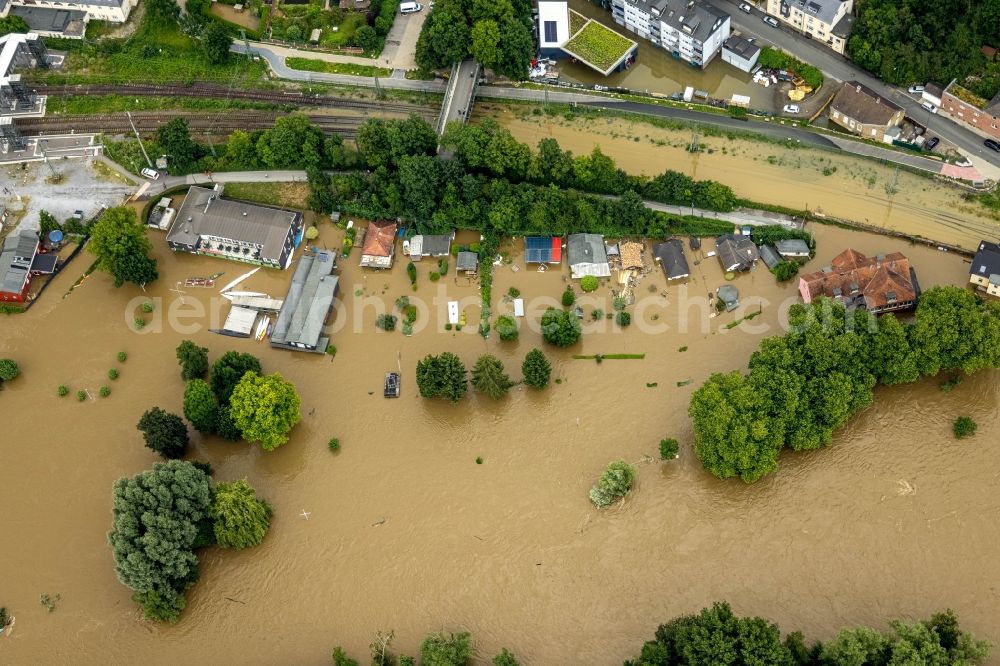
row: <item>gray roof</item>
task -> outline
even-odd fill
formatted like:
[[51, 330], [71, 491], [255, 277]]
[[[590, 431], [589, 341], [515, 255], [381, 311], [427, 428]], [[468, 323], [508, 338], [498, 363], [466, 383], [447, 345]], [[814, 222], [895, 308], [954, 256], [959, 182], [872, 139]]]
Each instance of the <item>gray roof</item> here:
[[331, 274], [336, 265], [336, 252], [318, 250], [312, 253], [304, 253], [300, 259], [271, 337], [272, 346], [296, 349], [304, 347], [319, 351], [326, 351], [321, 334], [338, 289], [338, 278]]
[[760, 257], [765, 264], [770, 269], [775, 268], [778, 264], [782, 262], [782, 259], [775, 248], [769, 245], [761, 245], [759, 248]]
[[723, 269], [727, 271], [738, 270], [748, 270], [759, 257], [759, 251], [749, 236], [739, 236], [731, 234], [725, 234], [716, 238], [716, 251]]
[[167, 235], [167, 241], [195, 247], [201, 234], [261, 245], [261, 259], [276, 262], [280, 260], [286, 240], [292, 227], [302, 215], [298, 212], [263, 206], [235, 200], [222, 199], [218, 191], [193, 185], [189, 190]]
[[808, 16], [814, 16], [825, 23], [830, 24], [841, 6], [846, 0], [783, 0], [788, 4], [798, 9]]
[[849, 118], [864, 124], [887, 125], [896, 113], [902, 110], [902, 108], [873, 90], [857, 81], [852, 80], [842, 84], [831, 103], [830, 108], [838, 111]]
[[636, 2], [637, 5], [647, 4], [653, 15], [670, 26], [690, 36], [694, 39], [703, 42], [708, 39], [721, 23], [729, 16], [713, 7], [698, 0], [653, 0], [647, 3]]
[[58, 261], [58, 255], [54, 254], [36, 254], [32, 262], [30, 270], [34, 272], [45, 274], [53, 273]]
[[970, 274], [978, 275], [990, 280], [993, 275], [1000, 275], [1000, 245], [987, 241], [982, 241], [972, 261], [970, 269]]
[[38, 236], [36, 232], [28, 230], [23, 230], [18, 233], [12, 233], [5, 238], [0, 253], [0, 292], [19, 294], [23, 287], [38, 244]]
[[583, 233], [579, 234], [570, 234], [567, 239], [568, 264], [572, 265], [590, 263], [600, 264], [608, 262], [603, 236], [596, 234]]
[[723, 285], [718, 288], [717, 293], [719, 298], [728, 304], [738, 303], [738, 290], [733, 285]]
[[660, 261], [663, 270], [668, 280], [686, 277], [690, 274], [689, 267], [684, 254], [683, 243], [677, 239], [671, 239], [657, 245], [653, 249], [654, 257]]
[[831, 30], [832, 34], [846, 40], [852, 31], [855, 18], [853, 12], [849, 11], [838, 20]]
[[798, 239], [786, 239], [775, 242], [775, 247], [778, 253], [783, 256], [809, 256], [809, 246], [804, 240]]
[[732, 35], [723, 42], [723, 48], [737, 55], [741, 58], [745, 60], [751, 61], [758, 56], [761, 48], [738, 35]]
[[444, 256], [449, 254], [450, 250], [452, 235], [423, 235], [423, 243], [422, 254], [426, 256]]
[[457, 258], [457, 270], [475, 271], [478, 267], [478, 256], [476, 253], [468, 251], [459, 251]]
[[[32, 31], [62, 33], [68, 36], [83, 36], [86, 25], [87, 12], [69, 9], [38, 7], [13, 6], [9, 15], [22, 17]], [[92, 0], [88, 0], [88, 4], [101, 4]]]

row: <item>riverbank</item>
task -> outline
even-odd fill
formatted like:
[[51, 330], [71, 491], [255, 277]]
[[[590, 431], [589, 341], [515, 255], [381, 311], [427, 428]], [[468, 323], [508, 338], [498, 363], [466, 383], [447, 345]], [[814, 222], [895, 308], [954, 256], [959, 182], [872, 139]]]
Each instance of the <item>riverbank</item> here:
[[[560, 382], [539, 393], [518, 387], [502, 402], [471, 396], [458, 406], [418, 398], [412, 368], [426, 354], [452, 350], [469, 366], [484, 352], [497, 354], [515, 379], [525, 352], [542, 344], [540, 333], [523, 325], [516, 344], [477, 335], [478, 287], [453, 273], [432, 284], [432, 261], [418, 264], [418, 291], [412, 292], [401, 260], [390, 273], [361, 272], [357, 248], [340, 269], [341, 300], [331, 326], [337, 356], [297, 354], [206, 332], [225, 311], [215, 290], [173, 288], [188, 276], [244, 273], [239, 264], [167, 251], [161, 234], [151, 236], [161, 278], [151, 286], [113, 289], [107, 276], [96, 272], [64, 300], [53, 298], [78, 277], [70, 270], [30, 312], [5, 319], [0, 355], [17, 359], [23, 374], [0, 394], [9, 413], [45, 414], [45, 419], [12, 419], [5, 434], [5, 518], [18, 547], [6, 550], [4, 603], [18, 618], [17, 631], [3, 648], [15, 663], [44, 652], [90, 662], [181, 659], [277, 663], [325, 663], [334, 644], [363, 655], [376, 630], [396, 629], [396, 648], [412, 655], [428, 630], [470, 630], [483, 657], [509, 647], [524, 663], [604, 665], [630, 657], [659, 622], [727, 597], [738, 612], [764, 615], [809, 637], [830, 638], [841, 626], [884, 626], [890, 616], [924, 617], [946, 605], [955, 609], [965, 628], [997, 644], [1000, 599], [986, 591], [1000, 573], [994, 554], [1000, 535], [991, 442], [1000, 438], [1000, 373], [979, 373], [946, 394], [933, 381], [876, 391], [875, 405], [849, 422], [828, 450], [782, 456], [780, 471], [752, 487], [714, 480], [693, 455], [686, 408], [691, 391], [712, 372], [743, 368], [761, 338], [780, 324], [786, 299], [796, 300], [794, 285], [779, 285], [762, 268], [733, 280], [748, 311], [760, 305], [763, 314], [732, 330], [724, 327], [738, 312], [711, 319], [693, 301], [719, 285], [722, 271], [713, 257], [694, 265], [687, 286], [668, 285], [658, 268], [640, 283], [636, 296], [650, 299], [623, 333], [605, 321], [586, 325], [582, 343], [563, 351], [545, 348]], [[210, 461], [220, 478], [247, 478], [276, 509], [271, 531], [254, 553], [205, 551], [201, 574], [178, 626], [149, 625], [141, 620], [126, 588], [117, 582], [105, 535], [111, 523], [111, 485], [116, 478], [148, 468], [154, 460], [133, 424], [153, 404], [179, 413], [182, 388], [173, 348], [184, 338], [209, 348], [213, 359], [229, 348], [253, 353], [299, 387], [303, 418], [288, 444], [275, 452], [193, 435], [193, 457]], [[913, 260], [922, 286], [965, 283], [969, 266], [956, 256], [834, 227], [814, 226], [819, 252], [804, 270], [816, 270], [847, 246], [869, 254], [899, 249]], [[516, 243], [503, 248], [520, 270], [497, 267], [493, 287], [495, 316], [511, 307], [501, 296], [516, 286], [527, 301], [529, 318], [564, 289], [566, 270], [527, 271]], [[587, 500], [587, 490], [608, 461], [619, 457], [638, 465], [638, 484], [624, 504], [600, 513]], [[60, 382], [78, 388], [101, 381], [116, 351], [129, 352], [118, 387], [107, 400], [80, 403], [55, 395]], [[374, 330], [375, 315], [402, 294], [423, 302], [412, 338]], [[283, 295], [291, 273], [261, 270], [246, 287]], [[153, 298], [158, 305], [142, 333], [130, 330], [132, 298]], [[445, 303], [453, 298], [469, 311], [469, 324], [459, 333], [443, 330]], [[959, 411], [980, 423], [976, 438], [956, 444], [949, 430]], [[389, 401], [380, 396], [384, 373], [394, 368], [402, 355], [402, 397]], [[681, 441], [681, 458], [670, 463], [657, 462], [657, 442], [666, 436]], [[645, 353], [643, 360], [593, 362], [571, 355]], [[323, 223], [317, 246], [339, 248], [342, 232]], [[50, 614], [36, 601], [41, 593], [62, 595], [58, 609]], [[173, 329], [156, 323], [169, 314], [186, 317]], [[326, 447], [331, 436], [343, 446], [335, 456]], [[594, 295], [607, 300], [607, 284]], [[259, 631], [263, 615], [272, 631]]]

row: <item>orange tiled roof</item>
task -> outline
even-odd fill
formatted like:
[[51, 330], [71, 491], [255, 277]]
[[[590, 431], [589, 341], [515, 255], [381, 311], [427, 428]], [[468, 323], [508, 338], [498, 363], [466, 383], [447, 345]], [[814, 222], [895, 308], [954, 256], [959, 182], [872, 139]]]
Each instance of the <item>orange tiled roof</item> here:
[[388, 221], [370, 222], [366, 231], [364, 239], [362, 254], [367, 255], [387, 257], [392, 256], [393, 245], [397, 227], [396, 222]]
[[[807, 287], [811, 300], [820, 296], [851, 298], [863, 298], [867, 309], [877, 311], [916, 299], [916, 292], [911, 280], [909, 260], [902, 253], [896, 252], [875, 258], [870, 258], [853, 249], [847, 249], [831, 261], [829, 273], [823, 270], [801, 276], [802, 283]], [[888, 294], [894, 294], [895, 298], [891, 303]]]

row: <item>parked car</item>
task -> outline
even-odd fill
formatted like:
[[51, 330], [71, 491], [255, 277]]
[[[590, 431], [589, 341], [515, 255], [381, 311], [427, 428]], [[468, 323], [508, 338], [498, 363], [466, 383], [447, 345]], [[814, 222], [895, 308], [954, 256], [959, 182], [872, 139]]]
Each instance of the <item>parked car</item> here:
[[924, 92], [925, 88], [923, 85], [918, 85], [914, 84], [908, 88], [908, 92], [912, 94], [919, 94]]
[[774, 17], [768, 16], [764, 16], [762, 20], [767, 24], [771, 26], [776, 28], [779, 26], [778, 22]]
[[925, 100], [921, 102], [921, 106], [931, 113], [937, 113], [938, 107], [930, 102]]
[[800, 111], [800, 106], [792, 104], [788, 104], [783, 107], [784, 113], [791, 114], [798, 114]]
[[415, 13], [420, 11], [424, 8], [420, 3], [409, 1], [411, 2], [404, 2], [400, 4], [400, 13], [405, 14]]
[[1000, 152], [1000, 142], [990, 139], [984, 140], [984, 146], [990, 149], [995, 151]]
[[925, 143], [925, 147], [928, 151], [932, 150], [939, 144], [940, 140], [938, 137], [932, 137]]
[[157, 180], [160, 176], [159, 172], [153, 169], [146, 167], [141, 170], [141, 175], [146, 178], [152, 180]]
[[742, 2], [739, 6], [739, 9], [744, 12], [748, 14], [752, 14], [752, 6], [746, 2]]

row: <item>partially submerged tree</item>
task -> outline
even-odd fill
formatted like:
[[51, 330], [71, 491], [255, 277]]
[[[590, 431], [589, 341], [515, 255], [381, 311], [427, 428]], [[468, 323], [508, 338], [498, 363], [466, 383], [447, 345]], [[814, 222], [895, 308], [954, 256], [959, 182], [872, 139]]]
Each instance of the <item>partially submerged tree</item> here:
[[15, 361], [11, 359], [0, 359], [0, 381], [10, 381], [16, 378], [20, 373], [19, 367]]
[[480, 392], [496, 400], [503, 397], [514, 384], [505, 372], [501, 361], [495, 356], [488, 354], [483, 354], [477, 361], [472, 370], [472, 385]]
[[215, 430], [218, 418], [218, 406], [215, 396], [207, 383], [200, 379], [193, 379], [186, 384], [183, 400], [183, 412], [185, 417], [197, 431], [203, 434], [212, 434]]
[[176, 350], [176, 355], [181, 368], [181, 376], [183, 380], [200, 379], [204, 377], [208, 370], [208, 349], [197, 345], [189, 340], [185, 340], [180, 343]]
[[288, 442], [288, 434], [300, 418], [300, 399], [293, 384], [283, 379], [279, 373], [261, 376], [248, 372], [234, 388], [230, 401], [230, 414], [233, 421], [246, 440], [260, 444], [268, 452]]
[[269, 528], [272, 509], [268, 503], [257, 498], [255, 491], [245, 479], [227, 483], [219, 483], [216, 487], [211, 512], [214, 521], [214, 535], [219, 546], [240, 549], [256, 546], [262, 542]]
[[427, 636], [421, 644], [420, 653], [422, 666], [466, 666], [471, 656], [471, 636], [467, 631], [456, 634], [434, 634]]
[[438, 356], [428, 355], [416, 365], [416, 379], [421, 396], [426, 398], [443, 397], [455, 403], [466, 395], [467, 389], [466, 368], [457, 356], [449, 352], [444, 352]]
[[576, 316], [569, 312], [549, 307], [543, 315], [541, 321], [541, 330], [546, 341], [559, 347], [567, 347], [573, 345], [579, 340], [581, 333], [581, 326]]
[[137, 427], [143, 434], [145, 445], [163, 457], [169, 459], [177, 459], [185, 455], [189, 441], [187, 428], [181, 418], [158, 407], [153, 407], [145, 412], [138, 422]]
[[248, 371], [259, 375], [262, 369], [259, 359], [248, 353], [242, 353], [234, 351], [228, 351], [216, 360], [212, 366], [210, 381], [212, 390], [221, 405], [227, 405], [234, 388]]
[[634, 467], [623, 460], [610, 462], [596, 484], [590, 489], [589, 496], [592, 502], [600, 508], [608, 506], [625, 496], [631, 489], [634, 482], [636, 472]]
[[115, 287], [120, 287], [126, 282], [142, 285], [155, 281], [158, 275], [155, 260], [148, 257], [151, 246], [146, 234], [146, 229], [138, 222], [135, 210], [131, 208], [119, 207], [106, 210], [91, 228], [91, 238], [88, 248], [96, 256], [98, 268], [108, 273], [112, 277]]
[[541, 350], [535, 348], [528, 352], [522, 364], [522, 370], [523, 380], [526, 385], [536, 389], [541, 389], [546, 387], [550, 379], [551, 371], [551, 365], [547, 358]]

